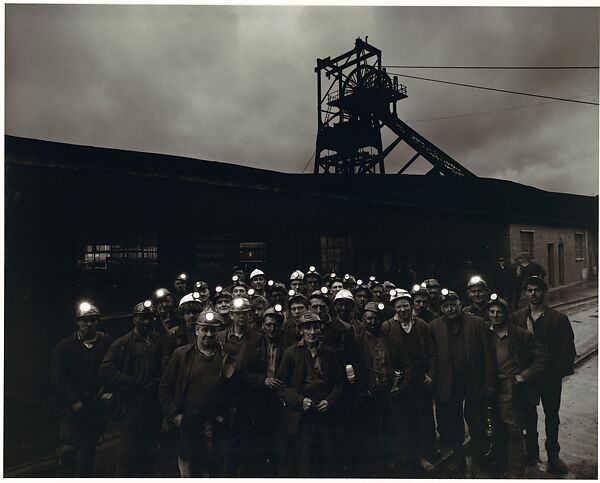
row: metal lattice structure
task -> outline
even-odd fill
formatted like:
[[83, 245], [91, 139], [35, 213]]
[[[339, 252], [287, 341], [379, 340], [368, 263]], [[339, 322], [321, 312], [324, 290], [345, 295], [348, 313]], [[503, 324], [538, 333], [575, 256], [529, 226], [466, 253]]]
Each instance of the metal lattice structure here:
[[[391, 78], [381, 64], [381, 51], [361, 39], [356, 39], [355, 48], [335, 58], [317, 59], [318, 121], [318, 127], [314, 170], [314, 174], [385, 174], [384, 158], [403, 140], [417, 152], [398, 173], [402, 174], [417, 158], [422, 157], [432, 165], [431, 174], [472, 177], [476, 176], [447, 154], [415, 131], [397, 117], [396, 102], [407, 97], [406, 87], [398, 82], [397, 76]], [[385, 125], [399, 137], [383, 149], [381, 131]]]

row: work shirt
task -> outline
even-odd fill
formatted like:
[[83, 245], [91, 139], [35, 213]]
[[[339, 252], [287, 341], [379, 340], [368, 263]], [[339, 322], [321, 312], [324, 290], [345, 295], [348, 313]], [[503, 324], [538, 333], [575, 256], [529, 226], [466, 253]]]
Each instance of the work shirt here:
[[365, 343], [366, 351], [364, 364], [367, 371], [367, 384], [369, 388], [384, 388], [389, 387], [393, 370], [390, 357], [387, 349], [383, 341], [383, 337], [379, 335], [374, 335], [367, 331], [365, 334]]
[[494, 331], [495, 335], [496, 346], [497, 372], [498, 376], [515, 375], [520, 374], [521, 371], [516, 361], [509, 350], [509, 344], [508, 329], [501, 332]]
[[158, 349], [157, 344], [152, 337], [148, 336], [144, 338], [137, 336], [134, 331], [133, 340], [133, 362], [134, 360], [132, 378], [136, 385], [143, 388], [149, 384], [156, 382], [160, 377], [160, 367], [157, 367], [156, 360]]
[[453, 321], [451, 320], [447, 320], [448, 328], [448, 341], [450, 356], [452, 363], [452, 367], [454, 375], [462, 378], [466, 376], [467, 371], [466, 348], [463, 324], [462, 320], [459, 318]]
[[276, 364], [278, 349], [277, 345], [274, 343], [272, 343], [270, 339], [267, 339], [267, 377], [271, 378], [275, 377], [276, 369], [277, 369]]
[[207, 355], [194, 348], [194, 355], [189, 374], [187, 394], [184, 403], [184, 413], [209, 413], [220, 405], [222, 397], [222, 388], [224, 381], [221, 376], [222, 372], [223, 362], [221, 353], [217, 350], [211, 355]]

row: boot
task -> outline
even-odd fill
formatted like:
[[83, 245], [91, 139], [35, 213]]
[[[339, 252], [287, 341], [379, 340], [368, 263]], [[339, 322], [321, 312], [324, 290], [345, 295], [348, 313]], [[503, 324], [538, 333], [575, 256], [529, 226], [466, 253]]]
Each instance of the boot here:
[[555, 456], [556, 457], [549, 457], [547, 465], [547, 472], [552, 473], [564, 475], [568, 473], [569, 469], [565, 462], [559, 457]]

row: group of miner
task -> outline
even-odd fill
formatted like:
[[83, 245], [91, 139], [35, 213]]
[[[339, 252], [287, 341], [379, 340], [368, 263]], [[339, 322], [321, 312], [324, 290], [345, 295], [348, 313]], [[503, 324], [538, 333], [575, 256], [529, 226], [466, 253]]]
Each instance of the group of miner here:
[[[62, 476], [94, 476], [97, 445], [109, 421], [120, 429], [116, 452], [116, 476], [150, 476], [160, 464], [183, 477], [426, 477], [436, 470], [435, 461], [448, 454], [447, 476], [465, 476], [466, 468], [485, 468], [500, 477], [517, 478], [529, 475], [532, 468], [562, 475], [569, 471], [559, 455], [559, 416], [563, 377], [574, 373], [574, 334], [567, 316], [547, 305], [548, 286], [540, 275], [523, 278], [521, 309], [501, 298], [481, 276], [472, 276], [462, 287], [442, 288], [434, 278], [404, 289], [372, 276], [362, 281], [350, 275], [319, 274], [313, 265], [305, 272], [294, 270], [286, 283], [270, 280], [260, 268], [248, 274], [235, 267], [231, 285], [211, 287], [204, 281], [193, 282], [185, 273], [177, 275], [171, 289], [159, 288], [132, 308], [133, 328], [115, 340], [98, 329], [102, 311], [92, 300], [82, 301], [76, 306], [76, 332], [58, 343], [53, 354], [52, 370], [60, 411], [58, 470]], [[545, 414], [547, 463], [542, 467], [538, 439], [538, 405]]]

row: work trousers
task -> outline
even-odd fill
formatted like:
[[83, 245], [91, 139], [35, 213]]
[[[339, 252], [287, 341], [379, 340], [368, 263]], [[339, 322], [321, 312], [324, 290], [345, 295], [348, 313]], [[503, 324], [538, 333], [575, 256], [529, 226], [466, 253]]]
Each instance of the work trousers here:
[[372, 388], [368, 397], [360, 404], [361, 420], [361, 437], [356, 440], [356, 444], [360, 451], [358, 470], [354, 477], [406, 477], [409, 465], [409, 443], [407, 425], [407, 416], [409, 404], [405, 396], [391, 396], [388, 389], [382, 389]]
[[513, 377], [498, 380], [496, 396], [497, 420], [497, 426], [496, 443], [498, 446], [496, 454], [500, 456], [505, 464], [509, 477], [514, 478], [518, 478], [523, 477], [526, 464], [525, 455], [524, 437], [525, 415], [523, 410], [522, 397], [519, 392], [520, 388]]
[[146, 476], [153, 473], [154, 465], [154, 460], [157, 450], [161, 426], [161, 413], [155, 389], [154, 391], [145, 391], [127, 402], [127, 412], [121, 423], [121, 433], [119, 445], [119, 453], [117, 463], [117, 476], [124, 477]]
[[318, 413], [315, 409], [311, 409], [303, 414], [296, 434], [292, 435], [291, 440], [292, 445], [291, 453], [294, 469], [292, 477], [310, 478], [308, 477], [319, 478], [328, 477], [333, 473], [332, 442], [332, 429], [333, 421], [329, 414], [325, 413]]
[[202, 414], [186, 411], [183, 415], [183, 422], [178, 431], [178, 464], [181, 478], [206, 476], [219, 477], [222, 469], [222, 456], [226, 439], [225, 423], [223, 418], [215, 418]]
[[250, 475], [243, 475], [253, 477], [271, 477], [280, 476], [282, 471], [283, 457], [287, 451], [287, 441], [285, 427], [284, 412], [284, 408], [282, 403], [275, 394], [270, 394], [260, 401], [260, 406], [257, 410], [257, 416], [253, 443], [251, 447], [251, 461], [253, 462]]
[[436, 426], [434, 414], [434, 405], [433, 403], [434, 399], [430, 387], [424, 387], [421, 393], [420, 406], [423, 424], [424, 452], [426, 456], [430, 456], [434, 450], [437, 438]]
[[[545, 445], [549, 460], [556, 459], [560, 451], [560, 446], [558, 441], [559, 425], [560, 424], [559, 413], [561, 401], [562, 383], [562, 378], [558, 377], [547, 377], [538, 382], [538, 387], [545, 416], [546, 441]], [[537, 407], [533, 405], [527, 405], [525, 408], [526, 448], [527, 456], [530, 460], [539, 458], [539, 450], [537, 426]]]
[[93, 475], [96, 455], [96, 448], [99, 437], [103, 434], [106, 423], [102, 408], [94, 402], [85, 404], [81, 411], [74, 413], [69, 408], [64, 410], [60, 420], [58, 456], [59, 476], [70, 477], [88, 477]]
[[483, 400], [467, 398], [464, 393], [465, 392], [453, 386], [450, 398], [446, 401], [436, 400], [436, 405], [438, 421], [438, 429], [441, 441], [444, 445], [452, 447], [458, 450], [462, 450], [462, 445], [465, 438], [465, 428], [464, 423], [466, 420], [471, 440], [470, 444], [473, 456], [477, 458], [483, 454], [485, 431], [485, 405]]

